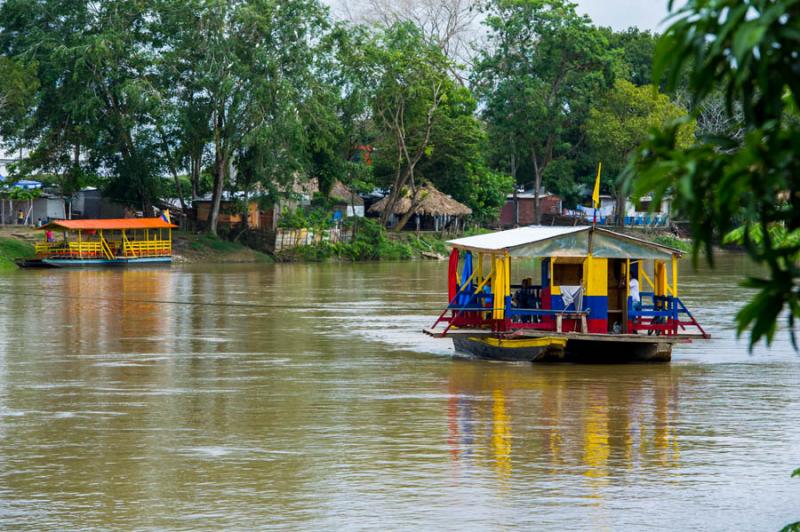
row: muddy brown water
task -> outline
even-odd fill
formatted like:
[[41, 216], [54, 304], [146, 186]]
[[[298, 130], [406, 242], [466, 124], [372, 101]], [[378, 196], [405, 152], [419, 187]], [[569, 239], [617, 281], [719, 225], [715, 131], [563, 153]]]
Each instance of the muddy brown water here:
[[336, 529], [632, 529], [774, 530], [800, 517], [800, 480], [788, 476], [800, 463], [800, 359], [781, 333], [770, 351], [759, 347], [751, 355], [734, 333], [733, 316], [748, 294], [735, 281], [752, 270], [740, 256], [725, 256], [717, 271], [682, 269], [681, 295], [715, 337], [711, 342], [676, 347], [671, 365], [534, 365], [484, 362], [453, 357], [451, 342], [422, 336], [445, 298], [446, 264], [425, 262], [330, 265], [209, 266], [143, 270], [21, 271], [0, 277], [0, 529], [220, 529], [286, 528]]

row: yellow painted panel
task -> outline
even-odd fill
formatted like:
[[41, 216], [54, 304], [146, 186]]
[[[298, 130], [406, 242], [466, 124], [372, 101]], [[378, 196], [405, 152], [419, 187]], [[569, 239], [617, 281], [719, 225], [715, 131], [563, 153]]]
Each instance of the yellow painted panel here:
[[489, 337], [485, 338], [475, 337], [469, 337], [470, 340], [486, 344], [493, 347], [512, 348], [553, 347], [564, 347], [567, 343], [567, 338], [559, 337], [546, 337], [531, 339], [505, 339]]
[[586, 285], [586, 296], [608, 296], [608, 259], [602, 258], [587, 257], [584, 267], [584, 277]]

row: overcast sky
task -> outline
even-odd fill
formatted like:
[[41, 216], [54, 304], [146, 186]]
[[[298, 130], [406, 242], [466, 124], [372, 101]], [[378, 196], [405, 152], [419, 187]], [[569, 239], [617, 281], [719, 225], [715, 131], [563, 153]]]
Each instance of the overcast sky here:
[[627, 28], [634, 25], [641, 29], [658, 30], [661, 23], [667, 14], [667, 0], [577, 0], [580, 12], [588, 14], [597, 26], [609, 26], [618, 30]]
[[[667, 0], [572, 0], [577, 2], [580, 12], [588, 14], [596, 25], [603, 26], [609, 26], [617, 30], [624, 29], [635, 25], [641, 29], [658, 30], [661, 22], [667, 15]], [[335, 8], [344, 1], [350, 5], [358, 4], [358, 0], [321, 0]], [[677, 0], [675, 4], [682, 4], [683, 0]]]

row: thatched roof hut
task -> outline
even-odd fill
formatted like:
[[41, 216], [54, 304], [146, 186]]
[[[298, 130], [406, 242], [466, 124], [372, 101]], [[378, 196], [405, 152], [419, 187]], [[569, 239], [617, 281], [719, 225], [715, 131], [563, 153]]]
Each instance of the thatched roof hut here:
[[337, 179], [336, 179], [332, 185], [328, 197], [332, 199], [340, 201], [346, 204], [352, 204], [358, 206], [364, 206], [364, 201], [358, 194], [354, 192], [343, 183]]
[[[438, 190], [432, 185], [427, 183], [417, 188], [415, 215], [432, 216], [462, 217], [473, 213], [470, 208]], [[393, 214], [401, 216], [407, 213], [412, 207], [410, 190], [394, 204]], [[384, 210], [388, 201], [388, 195], [370, 207], [369, 212], [381, 214]]]

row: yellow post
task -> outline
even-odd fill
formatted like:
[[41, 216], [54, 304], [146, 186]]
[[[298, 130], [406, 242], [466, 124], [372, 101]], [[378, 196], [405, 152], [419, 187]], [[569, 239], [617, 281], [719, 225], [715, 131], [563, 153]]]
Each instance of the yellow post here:
[[629, 257], [626, 261], [626, 279], [625, 281], [626, 291], [625, 306], [627, 306], [627, 302], [630, 295], [630, 270], [631, 262]]
[[505, 260], [503, 257], [493, 256], [494, 266], [494, 277], [492, 285], [493, 303], [493, 319], [498, 320], [502, 320], [504, 316], [505, 286], [504, 272], [505, 270]]
[[672, 291], [674, 297], [678, 297], [678, 259], [674, 254], [672, 257]]
[[506, 252], [504, 261], [505, 263], [505, 284], [506, 288], [505, 293], [506, 297], [511, 296], [511, 289], [510, 282], [511, 278], [510, 271], [510, 255]]
[[659, 296], [665, 296], [666, 294], [667, 281], [666, 270], [666, 265], [664, 261], [655, 260], [654, 263], [654, 274], [655, 294]]
[[82, 231], [80, 230], [78, 230], [78, 238], [79, 248], [78, 246], [79, 254], [79, 258], [82, 258]]

